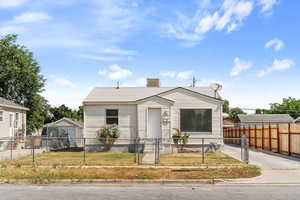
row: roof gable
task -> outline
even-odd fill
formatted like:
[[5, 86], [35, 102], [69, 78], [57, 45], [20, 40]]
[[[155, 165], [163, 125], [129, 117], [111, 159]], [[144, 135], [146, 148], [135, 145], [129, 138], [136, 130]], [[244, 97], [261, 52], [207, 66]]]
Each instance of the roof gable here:
[[62, 122], [63, 122], [63, 121], [78, 127], [83, 128], [83, 126], [81, 122], [73, 120], [74, 119], [67, 118], [65, 117], [57, 121], [47, 124], [45, 125], [47, 126], [51, 126], [56, 125]]
[[208, 98], [213, 99], [218, 101], [222, 101], [217, 93], [218, 98], [214, 98], [214, 92], [211, 88], [207, 87], [159, 87], [155, 88], [139, 87], [122, 87], [118, 89], [116, 88], [94, 88], [84, 100], [83, 103], [114, 103], [112, 102], [119, 103], [137, 103], [139, 100], [154, 96], [162, 96], [164, 93], [180, 89], [192, 92], [193, 93]]
[[12, 101], [6, 99], [2, 97], [0, 97], [0, 105], [1, 107], [5, 107], [17, 109], [29, 111], [29, 109], [21, 105], [17, 104]]

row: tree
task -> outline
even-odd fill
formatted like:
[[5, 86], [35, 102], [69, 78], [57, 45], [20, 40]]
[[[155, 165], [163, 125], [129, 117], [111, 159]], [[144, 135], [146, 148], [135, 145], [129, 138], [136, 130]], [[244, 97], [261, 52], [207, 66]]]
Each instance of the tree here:
[[83, 107], [81, 106], [79, 106], [78, 110], [74, 110], [68, 107], [64, 104], [60, 105], [62, 106], [56, 107], [52, 107], [49, 109], [51, 117], [49, 122], [53, 122], [58, 120], [64, 117], [65, 117], [78, 120], [79, 121], [83, 121]]
[[229, 118], [234, 120], [235, 119], [236, 119], [238, 114], [247, 114], [240, 108], [237, 107], [235, 108], [230, 109], [229, 114]]
[[281, 104], [279, 103], [274, 103], [270, 104], [271, 108], [272, 109], [270, 109], [273, 114], [288, 114], [294, 118], [296, 118], [300, 116], [300, 99], [297, 99], [290, 97], [286, 98], [284, 98]]
[[0, 96], [29, 108], [31, 110], [27, 112], [27, 133], [29, 134], [42, 126], [46, 117], [48, 105], [46, 100], [40, 95], [44, 88], [45, 81], [44, 77], [40, 73], [40, 67], [36, 60], [33, 58], [33, 54], [25, 47], [17, 44], [16, 45], [17, 35], [8, 35], [0, 38]]
[[224, 100], [223, 109], [224, 114], [225, 113], [229, 113], [230, 111], [229, 105], [229, 101], [228, 100]]

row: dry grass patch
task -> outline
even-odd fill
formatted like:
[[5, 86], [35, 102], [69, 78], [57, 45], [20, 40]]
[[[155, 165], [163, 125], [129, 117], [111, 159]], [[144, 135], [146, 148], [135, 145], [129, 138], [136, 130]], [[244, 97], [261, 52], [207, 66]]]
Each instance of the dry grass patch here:
[[0, 168], [0, 179], [29, 179], [37, 181], [49, 180], [58, 179], [205, 179], [228, 178], [247, 178], [254, 177], [260, 174], [259, 168], [250, 165], [246, 167], [240, 168], [210, 169], [200, 169], [188, 171], [181, 171], [169, 169], [162, 169], [128, 168], [116, 168], [110, 169], [104, 168], [100, 169], [90, 168], [86, 169], [70, 168], [41, 168], [37, 167], [5, 168]]
[[225, 154], [220, 152], [215, 152], [217, 153], [205, 153], [204, 159], [204, 163], [202, 163], [202, 153], [185, 153], [165, 154], [161, 155], [160, 160], [160, 165], [169, 166], [200, 166], [207, 165], [211, 166], [218, 165], [228, 166], [247, 165]]
[[[79, 166], [84, 165], [84, 152], [50, 152], [48, 153], [43, 153], [35, 155], [35, 164], [41, 166]], [[107, 165], [121, 166], [130, 165], [137, 165], [134, 162], [135, 154], [131, 153], [109, 152], [98, 152], [96, 153], [86, 153], [86, 165], [96, 165], [100, 166]], [[5, 161], [5, 165], [11, 166], [22, 165], [20, 166], [32, 165], [32, 156], [25, 156], [27, 157], [18, 158], [11, 161]]]

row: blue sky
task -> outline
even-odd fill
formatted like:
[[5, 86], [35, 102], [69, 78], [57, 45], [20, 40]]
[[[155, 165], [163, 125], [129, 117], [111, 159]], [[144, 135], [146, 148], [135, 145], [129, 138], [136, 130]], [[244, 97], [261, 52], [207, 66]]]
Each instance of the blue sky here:
[[64, 103], [74, 108], [81, 104], [83, 99], [94, 86], [115, 86], [118, 79], [122, 86], [144, 86], [146, 77], [160, 77], [162, 86], [187, 86], [191, 84], [192, 75], [199, 79], [198, 85], [208, 85], [214, 82], [218, 82], [223, 84], [222, 96], [230, 101], [232, 107], [237, 106], [247, 108], [268, 107], [269, 103], [280, 102], [282, 98], [290, 96], [300, 98], [299, 87], [297, 83], [299, 79], [300, 23], [300, 2], [283, 0], [148, 0], [0, 0], [0, 34], [19, 33], [19, 43], [26, 45], [34, 54], [41, 67], [42, 73], [47, 79], [46, 89], [43, 94], [53, 106]]

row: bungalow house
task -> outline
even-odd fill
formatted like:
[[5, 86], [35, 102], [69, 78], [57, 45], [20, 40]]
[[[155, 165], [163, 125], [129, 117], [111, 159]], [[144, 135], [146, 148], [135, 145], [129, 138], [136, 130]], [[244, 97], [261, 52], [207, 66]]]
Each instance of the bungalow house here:
[[1, 97], [0, 98], [0, 137], [8, 137], [25, 136], [26, 134], [26, 113], [29, 109], [25, 107], [8, 100]]
[[[150, 141], [154, 138], [161, 138], [165, 146], [171, 146], [173, 142], [171, 137], [174, 133], [174, 127], [190, 135], [189, 143], [201, 143], [200, 137], [210, 138], [223, 136], [223, 130], [222, 109], [223, 101], [218, 93], [209, 87], [160, 87], [158, 79], [148, 79], [147, 87], [119, 87], [113, 88], [97, 87], [93, 89], [83, 101], [84, 111], [84, 136], [87, 138], [95, 138], [101, 127], [111, 124], [117, 124], [121, 133], [118, 142], [127, 143], [127, 147], [122, 151], [130, 151], [130, 143], [136, 138], [141, 138], [145, 141]], [[86, 141], [91, 151], [99, 143], [96, 139], [90, 139]], [[207, 139], [204, 143], [218, 142], [221, 140]]]
[[248, 114], [250, 115], [243, 114], [239, 114], [235, 122], [237, 126], [259, 125], [266, 124], [276, 124], [293, 123], [294, 121], [292, 117], [290, 115], [286, 114]]

